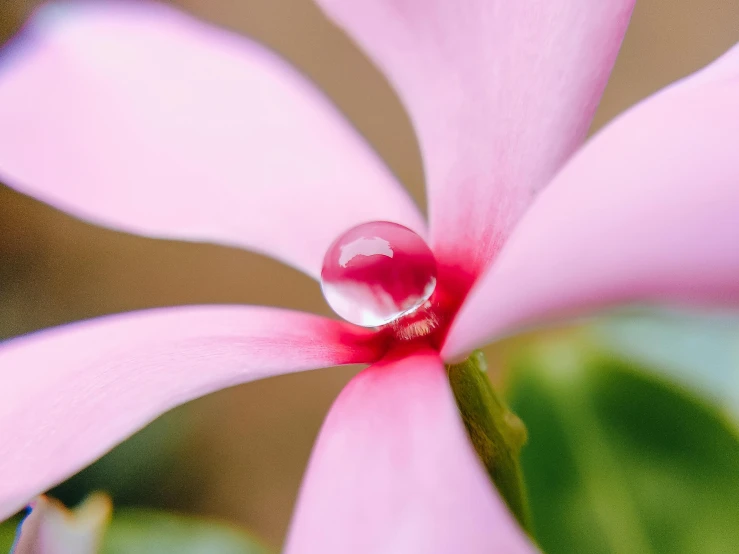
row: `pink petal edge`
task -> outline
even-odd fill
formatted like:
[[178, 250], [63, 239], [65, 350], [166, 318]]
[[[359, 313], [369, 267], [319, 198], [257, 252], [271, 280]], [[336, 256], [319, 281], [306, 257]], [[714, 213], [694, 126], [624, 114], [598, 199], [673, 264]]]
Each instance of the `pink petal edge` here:
[[73, 510], [69, 510], [56, 500], [41, 496], [31, 502], [31, 511], [22, 522], [16, 542], [11, 550], [11, 554], [98, 554], [101, 550], [101, 544], [112, 514], [112, 501], [102, 493], [96, 493], [87, 498], [84, 502]]
[[739, 45], [705, 69], [643, 101], [608, 125], [568, 164], [527, 213], [493, 267], [467, 299], [451, 329], [442, 353], [445, 359], [454, 359], [493, 339], [524, 326], [540, 324], [556, 318], [577, 316], [620, 303], [669, 303], [682, 305], [739, 306], [739, 95]]
[[416, 207], [380, 159], [324, 95], [276, 55], [238, 35], [207, 25], [162, 3], [116, 0], [102, 3], [80, 1], [56, 2], [41, 9], [0, 60], [0, 179], [19, 190], [80, 217], [126, 231], [159, 237], [213, 242], [252, 249], [278, 258], [317, 278], [325, 250], [340, 233], [357, 224], [373, 220], [392, 220], [425, 234], [425, 225]]
[[477, 0], [458, 2], [443, 0], [317, 0], [331, 17], [363, 46], [389, 78], [408, 109], [417, 131], [424, 161], [428, 189], [431, 245], [443, 267], [467, 275], [468, 284], [485, 269], [524, 210], [584, 139], [618, 52], [635, 0]]
[[373, 362], [383, 353], [376, 334], [343, 323], [308, 314], [269, 308], [245, 306], [195, 306], [151, 310], [107, 317], [48, 330], [0, 344], [0, 521], [25, 505], [33, 497], [67, 478], [169, 409], [219, 389], [270, 376], [340, 364]]
[[367, 553], [444, 554], [455, 552], [470, 554], [498, 552], [509, 554], [538, 552], [522, 532], [495, 490], [472, 447], [461, 420], [441, 361], [437, 354], [429, 351], [379, 362], [358, 374], [341, 393], [329, 413], [315, 445], [299, 497], [287, 542], [285, 554]]

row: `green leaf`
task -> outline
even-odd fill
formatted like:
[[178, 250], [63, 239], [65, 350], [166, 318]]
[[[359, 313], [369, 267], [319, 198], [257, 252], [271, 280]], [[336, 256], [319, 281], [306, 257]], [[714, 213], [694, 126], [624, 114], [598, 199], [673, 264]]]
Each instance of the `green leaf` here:
[[582, 343], [559, 339], [530, 351], [517, 365], [510, 388], [509, 401], [528, 427], [529, 442], [522, 452], [522, 464], [528, 488], [534, 533], [544, 551], [550, 554], [571, 554], [576, 552], [630, 554], [667, 553], [671, 554], [736, 553], [739, 538], [739, 443], [733, 427], [719, 412], [656, 377], [643, 367], [583, 348]]
[[4, 553], [9, 552], [13, 544], [20, 520], [19, 518], [13, 518], [13, 519], [0, 523], [0, 553]]
[[530, 527], [530, 521], [519, 458], [521, 449], [526, 440], [526, 430], [520, 419], [508, 409], [505, 403], [493, 389], [486, 373], [486, 364], [482, 352], [476, 351], [465, 361], [459, 364], [446, 366], [451, 386], [464, 423], [472, 443], [485, 466], [491, 479], [522, 527], [528, 531]]
[[127, 509], [116, 512], [104, 540], [102, 554], [267, 554], [268, 550], [241, 530], [223, 523], [210, 521], [188, 516], [143, 509]]
[[644, 308], [625, 310], [598, 319], [590, 328], [596, 340], [616, 354], [643, 364], [651, 371], [669, 378], [711, 401], [732, 415], [735, 421], [739, 422], [739, 315], [733, 314]]

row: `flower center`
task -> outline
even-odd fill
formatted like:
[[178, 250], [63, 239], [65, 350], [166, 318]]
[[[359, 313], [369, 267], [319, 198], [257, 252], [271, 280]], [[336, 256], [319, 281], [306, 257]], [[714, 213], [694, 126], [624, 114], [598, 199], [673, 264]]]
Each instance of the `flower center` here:
[[333, 310], [343, 318], [355, 324], [366, 327], [375, 327], [397, 322], [425, 305], [434, 292], [437, 281], [437, 265], [433, 254], [422, 238], [409, 228], [390, 222], [379, 221], [361, 224], [345, 232], [330, 246], [324, 258], [321, 276], [321, 285], [325, 298]]

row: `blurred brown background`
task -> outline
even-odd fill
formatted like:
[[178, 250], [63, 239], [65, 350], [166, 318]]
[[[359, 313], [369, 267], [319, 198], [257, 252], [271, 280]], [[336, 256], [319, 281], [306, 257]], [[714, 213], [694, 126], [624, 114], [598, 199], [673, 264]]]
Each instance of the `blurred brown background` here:
[[[0, 187], [0, 339], [52, 325], [106, 313], [170, 304], [239, 302], [285, 306], [328, 314], [317, 285], [296, 272], [262, 257], [221, 247], [148, 240], [100, 229], [79, 222], [8, 190]], [[328, 405], [355, 369], [344, 368], [278, 378], [234, 388], [196, 402], [187, 409], [188, 443], [182, 462], [197, 483], [197, 494], [185, 509], [222, 516], [253, 528], [274, 544], [280, 544], [310, 448]], [[308, 0], [173, 0], [202, 18], [254, 37], [279, 51], [325, 89], [383, 156], [419, 201], [423, 203], [422, 174], [416, 145], [406, 115], [383, 78], [342, 33], [325, 20]], [[618, 61], [596, 119], [598, 127], [630, 105], [668, 83], [704, 65], [739, 40], [739, 2], [735, 0], [640, 0]], [[0, 40], [8, 39], [35, 3], [27, 0], [2, 0], [0, 7]]]

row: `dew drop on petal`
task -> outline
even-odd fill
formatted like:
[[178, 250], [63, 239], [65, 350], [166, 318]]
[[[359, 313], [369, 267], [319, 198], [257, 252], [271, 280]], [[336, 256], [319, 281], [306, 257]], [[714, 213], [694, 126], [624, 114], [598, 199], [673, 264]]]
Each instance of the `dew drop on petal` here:
[[422, 306], [431, 296], [436, 286], [437, 268], [433, 253], [420, 236], [408, 228], [398, 224], [380, 221], [361, 224], [342, 234], [329, 248], [324, 258], [321, 276], [321, 285], [325, 298], [333, 310], [344, 319], [360, 326], [373, 327], [390, 323]]

